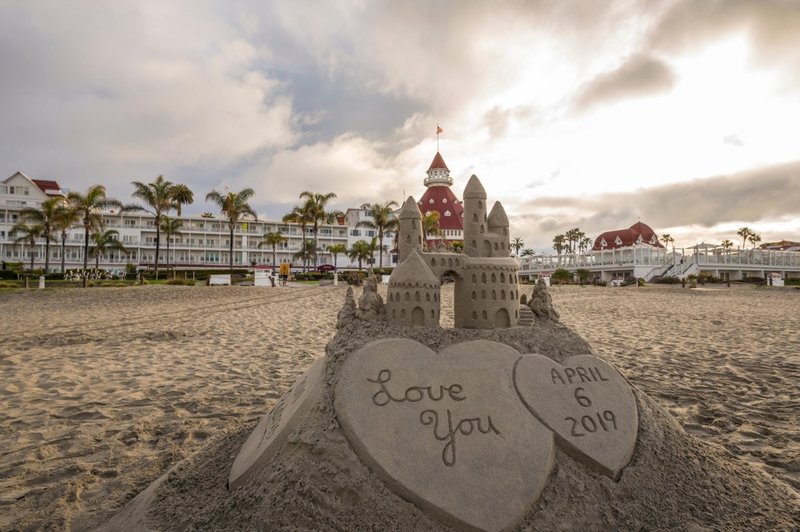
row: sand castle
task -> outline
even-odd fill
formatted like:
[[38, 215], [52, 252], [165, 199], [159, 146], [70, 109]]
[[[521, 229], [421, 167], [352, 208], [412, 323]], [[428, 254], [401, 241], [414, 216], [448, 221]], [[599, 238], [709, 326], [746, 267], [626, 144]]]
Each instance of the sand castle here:
[[516, 326], [519, 320], [518, 285], [518, 263], [510, 256], [508, 219], [501, 204], [496, 202], [487, 217], [487, 195], [478, 178], [473, 174], [464, 191], [463, 211], [464, 215], [464, 254], [423, 251], [422, 215], [413, 197], [408, 198], [399, 213], [398, 245], [399, 263], [390, 279], [386, 312], [388, 320], [402, 324], [420, 326], [437, 326], [439, 322], [439, 289], [441, 281], [446, 275], [455, 279], [455, 328], [499, 329]]
[[[508, 221], [499, 203], [486, 216], [486, 193], [474, 175], [465, 190], [465, 254], [431, 253], [422, 250], [420, 212], [412, 197], [406, 201], [400, 215], [400, 263], [390, 278], [385, 305], [374, 278], [367, 282], [356, 306], [350, 289], [337, 319], [338, 331], [320, 357], [250, 432], [242, 430], [222, 438], [195, 457], [160, 478], [106, 525], [104, 529], [239, 528], [359, 530], [460, 530], [561, 529], [786, 528], [795, 501], [783, 485], [687, 435], [667, 412], [629, 383], [616, 368], [592, 354], [590, 345], [560, 322], [545, 287], [537, 287], [532, 298], [533, 326], [518, 327], [520, 309], [515, 260], [508, 254]], [[455, 329], [439, 328], [441, 278], [454, 276]]]

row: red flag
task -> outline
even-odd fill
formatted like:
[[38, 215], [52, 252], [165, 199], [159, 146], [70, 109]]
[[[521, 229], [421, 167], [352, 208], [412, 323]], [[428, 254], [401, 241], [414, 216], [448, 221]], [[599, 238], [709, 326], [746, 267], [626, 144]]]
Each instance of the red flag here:
[[437, 125], [437, 129], [436, 133], [439, 134], [443, 132], [443, 129]]

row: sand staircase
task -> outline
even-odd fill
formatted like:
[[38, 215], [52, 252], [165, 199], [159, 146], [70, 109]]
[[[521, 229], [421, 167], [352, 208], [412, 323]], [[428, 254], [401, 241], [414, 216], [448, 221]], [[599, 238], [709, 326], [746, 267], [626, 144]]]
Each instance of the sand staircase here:
[[534, 315], [530, 308], [526, 305], [520, 304], [518, 326], [523, 327], [531, 327], [533, 323], [534, 319]]

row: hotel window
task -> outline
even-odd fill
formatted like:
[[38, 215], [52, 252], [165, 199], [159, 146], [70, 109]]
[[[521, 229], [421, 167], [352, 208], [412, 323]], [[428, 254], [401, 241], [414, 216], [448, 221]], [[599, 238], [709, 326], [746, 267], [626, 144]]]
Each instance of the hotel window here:
[[8, 187], [4, 185], [0, 185], [0, 194], [7, 194], [8, 192]]
[[430, 198], [429, 203], [432, 204], [434, 203], [434, 199], [432, 198]]
[[23, 194], [25, 195], [29, 195], [29, 187], [25, 186], [23, 190], [24, 190]]
[[448, 210], [446, 211], [445, 211], [444, 215], [447, 217], [451, 216], [451, 212]]
[[446, 204], [448, 202], [447, 199], [448, 198], [443, 198], [442, 201], [443, 204]]

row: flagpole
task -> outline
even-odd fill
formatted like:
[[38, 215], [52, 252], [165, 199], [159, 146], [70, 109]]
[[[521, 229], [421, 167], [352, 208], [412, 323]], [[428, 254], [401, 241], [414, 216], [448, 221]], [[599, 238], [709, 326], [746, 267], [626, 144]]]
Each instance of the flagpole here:
[[440, 150], [439, 149], [439, 136], [440, 128], [438, 122], [437, 125], [437, 154]]

